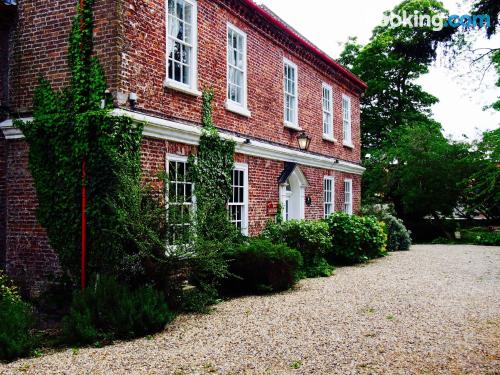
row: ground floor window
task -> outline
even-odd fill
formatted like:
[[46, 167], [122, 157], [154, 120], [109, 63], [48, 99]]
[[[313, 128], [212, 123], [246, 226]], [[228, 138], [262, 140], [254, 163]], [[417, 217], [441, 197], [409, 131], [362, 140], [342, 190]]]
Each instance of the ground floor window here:
[[350, 179], [345, 179], [344, 182], [344, 212], [350, 214], [352, 214], [353, 210], [352, 209], [352, 180]]
[[192, 217], [194, 204], [193, 191], [193, 185], [190, 176], [189, 165], [186, 157], [174, 155], [167, 157], [167, 170], [168, 184], [167, 191], [168, 219], [167, 217], [169, 227], [168, 242], [170, 245], [187, 243], [189, 240], [190, 226], [192, 222]]
[[324, 216], [326, 217], [332, 213], [333, 213], [334, 209], [334, 177], [330, 176], [326, 176], [324, 179]]
[[229, 217], [231, 221], [243, 234], [248, 235], [248, 168], [246, 164], [236, 163], [232, 176], [232, 195], [228, 203], [228, 207]]

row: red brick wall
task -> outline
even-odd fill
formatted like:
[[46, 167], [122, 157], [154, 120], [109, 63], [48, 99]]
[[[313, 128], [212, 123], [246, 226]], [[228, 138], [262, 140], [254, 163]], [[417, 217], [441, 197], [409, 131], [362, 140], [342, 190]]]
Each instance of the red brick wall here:
[[5, 241], [6, 237], [6, 175], [7, 153], [7, 144], [4, 137], [2, 132], [0, 130], [0, 268], [5, 267], [5, 255], [6, 245]]
[[[47, 77], [55, 89], [60, 89], [68, 85], [69, 81], [67, 66], [67, 44], [71, 20], [75, 13], [76, 0], [69, 0], [47, 1], [43, 0], [19, 1], [18, 10], [19, 17], [13, 34], [11, 47], [13, 51], [10, 67], [10, 86], [11, 108], [18, 112], [29, 112], [32, 106], [33, 91], [40, 75]], [[117, 50], [119, 29], [118, 25], [116, 1], [111, 0], [97, 0], [94, 7], [95, 11], [95, 51], [104, 67], [108, 80], [108, 84], [111, 89], [115, 86], [119, 57]]]
[[59, 271], [58, 261], [55, 252], [50, 248], [45, 230], [37, 222], [35, 214], [37, 202], [33, 181], [28, 169], [28, 146], [24, 140], [12, 140], [8, 142], [6, 179], [8, 183], [6, 188], [7, 200], [6, 215], [8, 225], [6, 239], [6, 269], [10, 276], [24, 289], [28, 289], [32, 295], [36, 295], [50, 276]]
[[[273, 40], [256, 27], [232, 13], [218, 1], [208, 0], [198, 0], [198, 76], [199, 88], [213, 86], [216, 93], [216, 107], [214, 117], [217, 126], [254, 137], [297, 147], [296, 134], [283, 127], [283, 57], [289, 58], [299, 66], [299, 125], [312, 136], [311, 151], [356, 162], [360, 160], [359, 98], [346, 87], [296, 54], [284, 49], [283, 44]], [[201, 98], [197, 98], [162, 87], [166, 73], [165, 30], [165, 0], [153, 0], [146, 2], [134, 0], [125, 0], [124, 32], [123, 36], [127, 43], [122, 46], [122, 67], [119, 87], [122, 92], [134, 92], [138, 94], [137, 108], [169, 117], [195, 122], [200, 122]], [[227, 111], [224, 106], [226, 95], [226, 25], [228, 20], [247, 33], [248, 55], [248, 107], [252, 114], [250, 119]], [[335, 144], [322, 140], [322, 81], [330, 84], [334, 91], [334, 133], [339, 142]], [[341, 96], [344, 92], [352, 96], [354, 150], [342, 146], [342, 123]]]

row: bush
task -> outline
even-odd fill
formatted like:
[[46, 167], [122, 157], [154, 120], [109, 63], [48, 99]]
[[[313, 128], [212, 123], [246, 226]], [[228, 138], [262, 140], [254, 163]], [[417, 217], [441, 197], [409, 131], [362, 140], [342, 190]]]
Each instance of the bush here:
[[298, 251], [283, 244], [274, 244], [265, 239], [257, 238], [249, 240], [247, 243], [241, 245], [232, 251], [229, 269], [231, 276], [225, 280], [222, 286], [223, 290], [227, 292], [239, 294], [246, 293], [260, 293], [277, 292], [291, 288], [298, 278], [298, 272], [302, 264], [302, 259], [301, 255]]
[[477, 245], [496, 246], [500, 246], [500, 232], [488, 231], [483, 228], [478, 229], [464, 230], [462, 233], [463, 242], [473, 243]]
[[278, 224], [269, 222], [264, 231], [263, 236], [276, 244], [283, 243], [292, 248], [296, 249], [301, 253], [304, 263], [303, 268], [303, 272], [307, 277], [330, 276], [334, 268], [329, 266], [325, 259], [325, 255], [332, 249], [332, 243], [328, 225], [322, 221], [291, 220]]
[[348, 264], [363, 262], [373, 258], [379, 257], [385, 253], [387, 237], [384, 231], [384, 224], [377, 221], [376, 217], [368, 216], [361, 217], [354, 215], [350, 215], [338, 212], [329, 216], [326, 220], [329, 227], [333, 242], [332, 250], [329, 253], [327, 259], [333, 263]]
[[175, 317], [169, 309], [162, 294], [156, 291], [150, 286], [139, 287], [133, 290], [120, 284], [113, 278], [104, 277], [96, 280], [95, 285], [75, 294], [72, 303], [69, 314], [63, 321], [63, 329], [64, 335], [69, 342], [84, 343], [92, 343], [98, 340], [126, 339], [141, 336], [159, 331]]
[[410, 231], [405, 227], [402, 221], [393, 215], [385, 214], [382, 218], [383, 222], [384, 220], [387, 236], [387, 250], [392, 252], [393, 251], [409, 250], [412, 242], [411, 241]]
[[33, 326], [34, 321], [31, 308], [30, 306], [22, 301], [17, 289], [11, 282], [4, 273], [0, 269], [0, 360], [9, 360], [29, 353], [34, 346], [35, 340], [30, 332]]

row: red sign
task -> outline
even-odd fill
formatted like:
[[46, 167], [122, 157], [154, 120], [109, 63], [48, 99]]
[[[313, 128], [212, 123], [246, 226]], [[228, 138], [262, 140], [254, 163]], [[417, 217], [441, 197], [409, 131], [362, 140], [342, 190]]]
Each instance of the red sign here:
[[267, 214], [270, 215], [276, 215], [278, 211], [278, 204], [277, 202], [269, 201], [267, 203]]

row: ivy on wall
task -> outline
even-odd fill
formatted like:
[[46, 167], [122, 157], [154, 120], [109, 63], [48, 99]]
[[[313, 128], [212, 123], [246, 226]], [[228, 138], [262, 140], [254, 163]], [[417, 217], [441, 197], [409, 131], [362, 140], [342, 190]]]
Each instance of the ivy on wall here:
[[93, 31], [92, 0], [86, 0], [84, 10], [77, 8], [77, 14], [73, 20], [69, 41], [68, 63], [71, 76], [70, 86], [62, 91], [54, 91], [47, 80], [42, 78], [35, 92], [33, 122], [16, 122], [16, 126], [22, 130], [29, 145], [29, 165], [38, 197], [37, 219], [46, 228], [50, 244], [58, 254], [63, 271], [75, 280], [80, 271], [81, 187], [81, 161], [86, 158], [87, 170], [87, 213], [89, 242], [87, 251], [89, 273], [115, 274], [126, 273], [127, 249], [122, 242], [120, 231], [123, 221], [117, 213], [117, 208], [127, 209], [130, 204], [130, 185], [140, 185], [140, 145], [142, 137], [142, 127], [132, 123], [129, 118], [112, 116], [110, 112], [110, 103], [106, 106], [106, 80], [99, 62], [93, 55], [92, 37]]
[[203, 129], [200, 139], [197, 156], [191, 156], [189, 160], [196, 199], [196, 232], [201, 239], [212, 241], [225, 241], [234, 234], [235, 228], [229, 220], [227, 209], [227, 204], [232, 194], [232, 176], [234, 165], [235, 142], [221, 138], [213, 122], [212, 105], [214, 94], [213, 89], [206, 89], [203, 93], [202, 122]]

